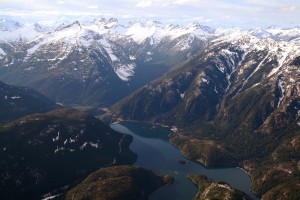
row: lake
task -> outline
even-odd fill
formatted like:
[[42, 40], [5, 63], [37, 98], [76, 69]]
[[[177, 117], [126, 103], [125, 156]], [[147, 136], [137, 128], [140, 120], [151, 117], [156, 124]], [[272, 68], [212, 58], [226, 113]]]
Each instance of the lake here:
[[[251, 180], [246, 171], [240, 168], [207, 168], [199, 163], [190, 160], [184, 157], [177, 148], [176, 148], [168, 142], [168, 135], [172, 133], [170, 129], [149, 123], [143, 122], [131, 122], [125, 121], [118, 124], [112, 124], [111, 126], [115, 131], [133, 136], [133, 141], [129, 148], [138, 155], [137, 161], [134, 164], [154, 171], [162, 175], [172, 175], [175, 179], [173, 186], [165, 186], [160, 188], [150, 195], [150, 199], [155, 200], [163, 200], [167, 199], [182, 200], [192, 199], [196, 194], [199, 188], [193, 184], [190, 180], [185, 177], [189, 174], [200, 174], [205, 175], [215, 181], [222, 181], [228, 183], [234, 188], [242, 191], [253, 199], [259, 199], [253, 195], [250, 190], [251, 184]], [[178, 161], [185, 161], [187, 164], [183, 164]]]

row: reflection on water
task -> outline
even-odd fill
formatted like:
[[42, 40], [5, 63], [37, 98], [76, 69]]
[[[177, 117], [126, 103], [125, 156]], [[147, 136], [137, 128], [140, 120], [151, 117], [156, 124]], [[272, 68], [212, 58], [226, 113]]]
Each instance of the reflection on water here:
[[[197, 193], [198, 189], [190, 180], [185, 177], [189, 174], [202, 174], [207, 176], [213, 180], [226, 182], [233, 187], [242, 191], [249, 195], [252, 199], [257, 199], [250, 191], [251, 180], [247, 173], [243, 169], [237, 168], [231, 168], [209, 169], [206, 168], [200, 164], [183, 157], [178, 149], [171, 145], [168, 141], [168, 135], [172, 133], [169, 129], [143, 122], [122, 122], [119, 124], [112, 124], [110, 127], [119, 132], [132, 135], [134, 139], [130, 147], [132, 151], [138, 154], [138, 158], [134, 165], [140, 166], [154, 171], [162, 175], [172, 175], [175, 179], [175, 183], [171, 186], [162, 187], [153, 193], [149, 198], [154, 200], [167, 199], [181, 200], [192, 199]], [[184, 160], [187, 164], [181, 164]]]

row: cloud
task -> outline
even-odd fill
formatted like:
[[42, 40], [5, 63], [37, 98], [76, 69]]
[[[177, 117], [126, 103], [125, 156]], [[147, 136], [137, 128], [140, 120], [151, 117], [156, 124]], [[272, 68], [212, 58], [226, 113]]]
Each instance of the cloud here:
[[211, 22], [214, 20], [212, 19], [206, 19], [205, 22], [208, 22], [206, 23]]
[[296, 10], [298, 8], [295, 6], [283, 6], [283, 8], [282, 6], [280, 10], [283, 12], [292, 12]]
[[91, 5], [93, 6], [89, 6], [86, 8], [91, 9], [98, 9], [98, 6], [96, 5]]
[[137, 4], [136, 3], [136, 7], [144, 8], [151, 7], [153, 4], [151, 0], [146, 0], [148, 1], [143, 1]]
[[183, 5], [196, 3], [200, 3], [202, 1], [196, 0], [177, 0], [172, 4]]
[[66, 2], [63, 0], [57, 0], [57, 3], [60, 4], [64, 4]]
[[183, 5], [190, 5], [196, 3], [201, 3], [202, 0], [169, 0], [145, 0], [137, 2], [136, 7], [144, 8], [151, 7], [164, 7], [174, 5], [178, 6]]
[[129, 19], [134, 18], [134, 16], [132, 15], [127, 14], [129, 15], [122, 15], [121, 18], [125, 19]]
[[[67, 16], [68, 17], [74, 16], [74, 18], [89, 15], [93, 17], [111, 16], [126, 21], [134, 20], [143, 18], [147, 18], [164, 22], [180, 24], [196, 20], [205, 25], [222, 26], [247, 26], [251, 27], [260, 26], [281, 25], [285, 26], [290, 25], [300, 24], [300, 1], [298, 0], [205, 0], [84, 0], [25, 0], [0, 0], [0, 18], [5, 18], [5, 16], [20, 16], [24, 21], [28, 18], [43, 18], [43, 20], [53, 17]], [[260, 20], [252, 20], [256, 18]]]

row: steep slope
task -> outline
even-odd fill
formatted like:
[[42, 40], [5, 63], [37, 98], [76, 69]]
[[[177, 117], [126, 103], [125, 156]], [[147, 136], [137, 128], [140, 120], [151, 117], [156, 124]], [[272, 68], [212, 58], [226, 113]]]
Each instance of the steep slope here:
[[[182, 126], [185, 122], [190, 123], [196, 120], [211, 120], [216, 112], [217, 105], [220, 101], [228, 86], [228, 76], [233, 72], [244, 55], [244, 50], [236, 46], [227, 46], [231, 44], [222, 44], [222, 46], [212, 46], [196, 59], [193, 60], [181, 69], [177, 70], [142, 88], [138, 91], [116, 106], [116, 111], [120, 110], [121, 116], [135, 119], [146, 120], [152, 119], [167, 120], [168, 118], [163, 115], [172, 116], [171, 122], [175, 124], [180, 123]], [[223, 50], [226, 46], [228, 50]]]
[[111, 105], [140, 87], [159, 77], [170, 69], [176, 62], [179, 66], [194, 56], [199, 54], [207, 44], [207, 39], [212, 36], [212, 30], [194, 23], [185, 27], [161, 24], [157, 22], [143, 21], [132, 22], [127, 25], [120, 25], [116, 19], [98, 19], [91, 22], [75, 22], [67, 25], [63, 25], [50, 29], [37, 24], [31, 25], [16, 25], [11, 29], [11, 23], [2, 23], [2, 28], [0, 36], [0, 79], [8, 83], [29, 86], [58, 102], [70, 105], [75, 104], [101, 106]]
[[74, 188], [69, 191], [66, 195], [66, 200], [77, 199], [104, 199], [119, 200], [117, 199], [130, 200], [138, 199], [141, 200], [146, 200], [150, 194], [158, 188], [166, 184], [165, 177], [158, 176], [151, 171], [135, 166], [119, 166], [113, 167], [105, 168], [91, 174], [81, 183]]
[[7, 121], [16, 119], [23, 116], [35, 113], [41, 113], [49, 111], [59, 107], [55, 103], [46, 98], [46, 97], [31, 89], [23, 87], [7, 85], [0, 81], [0, 111], [1, 109], [0, 118], [0, 124]]
[[[259, 39], [246, 33], [237, 33], [227, 34], [216, 39], [210, 42], [210, 47], [197, 58], [191, 61], [181, 69], [172, 72], [158, 80], [142, 88], [115, 106], [112, 110], [117, 117], [119, 113], [121, 117], [143, 120], [162, 120], [169, 124], [181, 126], [195, 122], [209, 122], [213, 120], [220, 120], [229, 126], [232, 127], [245, 122], [251, 130], [255, 130], [261, 126], [265, 121], [264, 127], [267, 123], [266, 119], [275, 111], [286, 110], [288, 105], [293, 102], [294, 108], [292, 109], [298, 110], [297, 105], [299, 82], [298, 56], [300, 52], [300, 48], [297, 43], [279, 42], [269, 39]], [[251, 116], [247, 110], [252, 109]], [[173, 118], [168, 121], [168, 116]], [[248, 115], [244, 118], [240, 115]]]
[[[211, 41], [206, 51], [183, 67], [142, 88], [114, 106], [108, 115], [114, 118], [154, 121], [172, 126], [177, 126], [181, 134], [190, 135], [186, 143], [185, 137], [174, 138], [174, 144], [178, 146], [182, 152], [192, 158], [199, 159], [205, 165], [207, 160], [213, 160], [215, 164], [228, 165], [222, 159], [227, 156], [236, 161], [250, 172], [253, 178], [253, 191], [265, 199], [274, 199], [277, 193], [284, 193], [287, 198], [300, 197], [293, 185], [299, 183], [299, 163], [298, 150], [300, 124], [299, 120], [300, 80], [299, 59], [300, 47], [297, 42], [276, 41], [272, 39], [261, 39], [254, 36], [245, 31], [229, 30], [225, 33], [219, 30], [219, 37]], [[207, 140], [220, 145], [206, 147]], [[194, 144], [196, 140], [203, 148]], [[222, 147], [222, 152], [218, 146]]]
[[89, 104], [93, 100], [93, 104], [104, 104], [108, 101], [116, 101], [112, 98], [119, 95], [112, 95], [112, 91], [116, 89], [116, 85], [122, 86], [122, 82], [115, 73], [111, 65], [111, 59], [103, 47], [98, 43], [94, 42], [91, 38], [96, 37], [100, 37], [96, 33], [82, 29], [80, 23], [76, 22], [73, 24], [60, 28], [52, 33], [43, 35], [27, 43], [22, 43], [15, 49], [11, 52], [7, 53], [3, 63], [1, 79], [9, 83], [29, 86], [35, 89], [56, 101], [68, 104], [78, 104], [76, 103]]
[[43, 114], [39, 114], [31, 115], [3, 125], [0, 128], [0, 154], [1, 158], [0, 167], [0, 195], [1, 199], [41, 199], [41, 195], [57, 190], [56, 193], [62, 191], [83, 178], [92, 172], [102, 167], [110, 166], [116, 164], [130, 164], [136, 159], [136, 155], [131, 152], [128, 147], [132, 139], [128, 136], [122, 135], [114, 131], [95, 118], [74, 110], [62, 109]]

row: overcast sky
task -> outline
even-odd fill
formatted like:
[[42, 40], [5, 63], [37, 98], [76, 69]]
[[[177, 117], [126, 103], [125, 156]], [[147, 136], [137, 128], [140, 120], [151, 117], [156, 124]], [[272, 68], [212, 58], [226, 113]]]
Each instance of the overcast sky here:
[[276, 26], [283, 27], [289, 27], [300, 26], [300, 0], [0, 0], [0, 18], [5, 18], [9, 16], [14, 19], [21, 18], [24, 20], [49, 21], [54, 19], [78, 18], [89, 16], [93, 18], [100, 17], [108, 18], [113, 17], [118, 18], [119, 21], [124, 22], [139, 19], [153, 19], [168, 23], [184, 24], [193, 21], [197, 21], [202, 24], [217, 27], [230, 27], [235, 26], [244, 28]]

